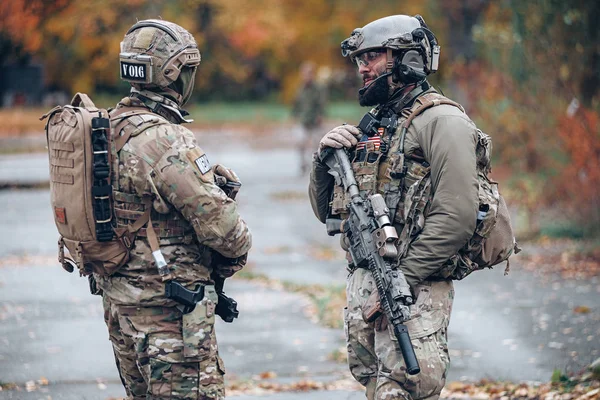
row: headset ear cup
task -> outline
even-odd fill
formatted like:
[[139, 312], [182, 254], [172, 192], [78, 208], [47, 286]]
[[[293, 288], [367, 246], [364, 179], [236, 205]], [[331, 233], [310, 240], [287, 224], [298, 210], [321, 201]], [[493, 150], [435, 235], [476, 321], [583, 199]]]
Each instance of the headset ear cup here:
[[414, 50], [408, 50], [403, 54], [402, 58], [401, 63], [418, 71], [424, 71], [424, 64], [423, 59], [421, 55], [418, 51]]
[[407, 85], [408, 84], [416, 83], [426, 78], [426, 74], [424, 71], [424, 65], [422, 56], [417, 50], [409, 50], [400, 56], [396, 57], [393, 72], [393, 81], [396, 83], [400, 82]]

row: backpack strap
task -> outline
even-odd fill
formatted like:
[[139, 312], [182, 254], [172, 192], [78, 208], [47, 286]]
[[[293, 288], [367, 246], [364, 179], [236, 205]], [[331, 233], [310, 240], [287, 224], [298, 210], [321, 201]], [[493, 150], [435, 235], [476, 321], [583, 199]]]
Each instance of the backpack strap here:
[[[148, 110], [142, 107], [126, 107], [116, 110], [111, 113], [111, 121], [118, 121], [115, 127], [115, 134], [119, 134], [127, 122], [127, 118], [128, 118], [134, 115], [139, 115], [143, 114], [148, 113]], [[126, 130], [123, 135], [115, 136], [115, 143], [117, 154], [127, 142], [131, 136], [134, 130]]]
[[[119, 133], [123, 130], [123, 135], [116, 136], [115, 139], [116, 152], [118, 153], [124, 146], [130, 138], [153, 126], [168, 123], [164, 118], [152, 112], [148, 109], [143, 107], [124, 107], [111, 112], [111, 121], [118, 121], [115, 126], [115, 134]], [[149, 123], [142, 123], [134, 129], [122, 129], [126, 126], [128, 118], [137, 115], [146, 115], [148, 114], [155, 115], [160, 121]]]
[[463, 107], [458, 103], [451, 100], [437, 93], [427, 93], [417, 98], [406, 115], [406, 120], [402, 123], [401, 140], [399, 148], [399, 152], [404, 153], [404, 146], [405, 136], [410, 125], [415, 118], [429, 108], [440, 105], [445, 104], [454, 106], [458, 108], [464, 113], [465, 111]]
[[80, 92], [76, 93], [72, 100], [70, 104], [75, 107], [93, 108], [97, 108], [93, 102], [88, 95], [84, 93]]

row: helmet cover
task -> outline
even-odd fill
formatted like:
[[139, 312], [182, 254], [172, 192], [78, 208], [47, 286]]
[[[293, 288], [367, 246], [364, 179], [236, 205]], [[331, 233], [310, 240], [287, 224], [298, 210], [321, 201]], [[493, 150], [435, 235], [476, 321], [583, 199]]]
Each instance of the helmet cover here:
[[361, 53], [377, 49], [385, 49], [406, 51], [413, 49], [422, 55], [425, 73], [436, 72], [439, 58], [439, 47], [434, 36], [420, 16], [394, 15], [373, 21], [361, 28], [356, 28], [349, 37], [341, 43], [342, 56], [352, 58]]
[[160, 20], [151, 19], [137, 22], [129, 29], [121, 43], [120, 62], [120, 78], [129, 82], [138, 89], [146, 89], [157, 88], [165, 89], [178, 80], [183, 70], [192, 69], [191, 73], [192, 77], [187, 76], [179, 86], [177, 93], [182, 97], [178, 99], [178, 103], [184, 103], [189, 97], [193, 88], [195, 71], [201, 60], [201, 56], [194, 38], [189, 32], [180, 26], [171, 22]]

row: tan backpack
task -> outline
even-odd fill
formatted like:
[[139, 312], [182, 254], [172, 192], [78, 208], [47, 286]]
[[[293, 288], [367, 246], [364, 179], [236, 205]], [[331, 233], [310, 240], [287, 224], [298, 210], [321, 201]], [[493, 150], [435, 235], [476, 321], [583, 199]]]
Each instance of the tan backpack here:
[[[459, 280], [464, 278], [474, 271], [492, 267], [507, 260], [506, 273], [509, 267], [508, 259], [511, 255], [520, 251], [515, 239], [508, 209], [504, 200], [499, 191], [497, 182], [490, 180], [488, 175], [491, 170], [491, 160], [492, 142], [491, 137], [478, 129], [476, 150], [479, 191], [479, 207], [475, 232], [463, 248], [446, 262], [443, 268], [436, 276]], [[402, 231], [399, 236], [400, 247], [399, 252], [401, 258], [405, 255], [409, 246], [416, 238], [422, 229], [424, 224], [431, 195], [431, 187], [430, 172], [428, 172], [410, 187], [405, 197], [404, 207], [406, 222]], [[442, 104], [447, 104], [457, 107], [464, 112], [462, 106], [436, 93], [428, 93], [418, 98], [412, 108], [406, 114], [406, 119], [402, 124], [400, 151], [403, 152], [403, 142], [407, 131], [413, 119], [428, 108]]]
[[[76, 267], [82, 275], [98, 274], [110, 275], [127, 262], [137, 231], [148, 222], [150, 206], [145, 214], [127, 228], [115, 229], [113, 221], [113, 201], [112, 170], [118, 166], [117, 145], [111, 135], [111, 127], [109, 114], [106, 109], [97, 108], [86, 94], [77, 93], [69, 105], [56, 107], [39, 119], [48, 119], [45, 127], [49, 155], [51, 204], [57, 229], [60, 235], [59, 242], [59, 261], [65, 270], [72, 272]], [[65, 247], [69, 250], [70, 257], [65, 254]], [[118, 140], [121, 148], [125, 141]]]

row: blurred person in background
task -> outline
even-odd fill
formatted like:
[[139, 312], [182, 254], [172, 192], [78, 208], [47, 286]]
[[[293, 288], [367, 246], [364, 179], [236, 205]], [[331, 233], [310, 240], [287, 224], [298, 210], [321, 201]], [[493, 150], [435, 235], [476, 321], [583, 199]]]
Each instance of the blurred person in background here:
[[144, 214], [149, 221], [139, 230], [128, 262], [111, 276], [94, 276], [102, 293], [107, 325], [121, 379], [129, 399], [224, 399], [224, 366], [218, 351], [215, 328], [215, 317], [218, 298], [215, 282], [231, 276], [245, 264], [245, 258], [251, 246], [251, 233], [238, 213], [234, 195], [225, 192], [215, 182], [218, 177], [235, 184], [240, 182], [234, 172], [220, 165], [211, 166], [208, 157], [198, 145], [192, 132], [181, 124], [188, 122], [184, 108], [193, 91], [197, 67], [201, 58], [195, 39], [188, 31], [176, 24], [163, 20], [142, 20], [129, 29], [121, 43], [120, 63], [121, 78], [131, 84], [131, 92], [110, 112], [113, 135], [118, 147], [118, 175], [113, 194], [117, 229], [131, 229]]
[[[452, 279], [440, 273], [446, 263], [474, 234], [478, 212], [478, 186], [476, 162], [477, 129], [459, 105], [439, 94], [427, 81], [427, 76], [437, 70], [439, 51], [436, 38], [420, 16], [395, 15], [376, 20], [353, 31], [350, 37], [342, 42], [342, 54], [354, 61], [364, 85], [358, 92], [360, 105], [374, 107], [370, 114], [377, 122], [375, 132], [363, 132], [355, 126], [343, 124], [324, 134], [313, 160], [309, 188], [310, 201], [316, 216], [323, 223], [329, 218], [343, 220], [348, 217], [349, 194], [335, 182], [323, 160], [325, 148], [347, 148], [361, 196], [379, 193], [384, 197], [392, 222], [401, 240], [405, 231], [412, 236], [397, 242], [399, 256], [391, 266], [403, 272], [410, 287], [414, 304], [410, 305], [410, 318], [405, 322], [421, 369], [417, 375], [409, 375], [396, 337], [384, 313], [372, 322], [363, 312], [374, 305], [373, 295], [378, 291], [371, 270], [356, 267], [348, 257], [347, 306], [344, 313], [350, 371], [358, 382], [365, 386], [367, 399], [437, 399], [444, 385], [449, 365], [447, 334], [454, 294]], [[416, 109], [426, 104], [432, 106], [415, 116], [405, 132], [401, 126]], [[406, 219], [411, 210], [419, 210], [418, 218]], [[341, 248], [348, 250], [346, 238], [342, 235]], [[408, 247], [401, 249], [401, 243], [406, 243]]]
[[293, 104], [292, 115], [299, 124], [301, 132], [301, 137], [298, 142], [298, 149], [300, 160], [300, 172], [303, 176], [309, 169], [312, 152], [320, 139], [320, 128], [324, 118], [327, 104], [327, 95], [325, 87], [317, 79], [317, 72], [315, 64], [311, 62], [304, 62], [300, 68], [301, 82]]

